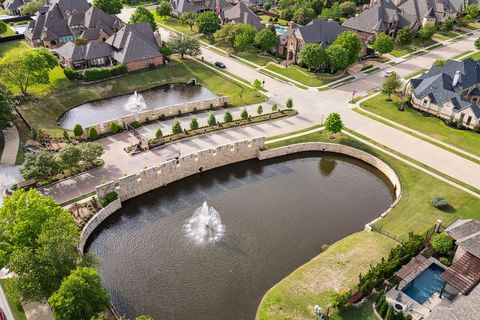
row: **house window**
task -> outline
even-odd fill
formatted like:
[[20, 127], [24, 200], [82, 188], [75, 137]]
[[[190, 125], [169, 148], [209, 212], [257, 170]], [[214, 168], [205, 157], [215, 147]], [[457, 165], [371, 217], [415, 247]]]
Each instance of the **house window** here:
[[427, 98], [426, 100], [425, 98], [422, 102], [422, 106], [425, 107], [427, 106], [428, 102]]
[[470, 125], [470, 124], [472, 120], [472, 116], [468, 116], [467, 120], [466, 125]]

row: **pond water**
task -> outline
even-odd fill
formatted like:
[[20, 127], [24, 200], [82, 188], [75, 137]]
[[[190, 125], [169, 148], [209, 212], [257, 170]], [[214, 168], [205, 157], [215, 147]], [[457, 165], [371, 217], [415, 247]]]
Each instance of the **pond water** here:
[[[98, 255], [102, 261], [99, 271], [104, 285], [110, 292], [114, 306], [120, 313], [130, 317], [146, 313], [157, 319], [235, 320], [254, 319], [258, 304], [267, 290], [295, 269], [320, 253], [322, 244], [330, 244], [354, 232], [362, 230], [365, 224], [379, 215], [393, 202], [394, 193], [386, 177], [373, 167], [352, 158], [320, 153], [305, 153], [263, 161], [252, 160], [201, 173], [125, 202], [123, 208], [107, 219], [92, 236], [88, 250]], [[200, 244], [186, 235], [182, 227], [204, 201], [217, 210], [225, 227], [223, 238], [216, 243]]]
[[[133, 94], [130, 94], [83, 104], [72, 109], [63, 114], [59, 120], [59, 125], [64, 128], [71, 130], [76, 124], [80, 124], [84, 127], [129, 115], [134, 113], [127, 107], [128, 100]], [[156, 87], [145, 91], [139, 92], [145, 99], [146, 107], [143, 111], [184, 103], [200, 101], [217, 97], [203, 86], [197, 85], [173, 84]]]

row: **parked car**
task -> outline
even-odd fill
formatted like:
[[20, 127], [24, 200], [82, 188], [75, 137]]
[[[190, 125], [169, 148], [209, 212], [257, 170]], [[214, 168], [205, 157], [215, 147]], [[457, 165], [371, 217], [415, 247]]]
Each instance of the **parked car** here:
[[392, 70], [388, 70], [384, 72], [384, 77], [388, 77], [389, 76], [393, 73], [395, 72]]
[[226, 66], [223, 62], [219, 61], [216, 61], [215, 64], [216, 66], [223, 69], [227, 67]]

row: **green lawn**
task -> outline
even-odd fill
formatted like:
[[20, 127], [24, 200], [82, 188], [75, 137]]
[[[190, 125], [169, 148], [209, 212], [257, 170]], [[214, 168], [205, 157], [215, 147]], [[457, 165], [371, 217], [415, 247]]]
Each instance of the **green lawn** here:
[[445, 125], [443, 121], [435, 117], [425, 117], [419, 112], [411, 108], [407, 108], [402, 112], [398, 111], [399, 98], [392, 96], [392, 102], [387, 102], [385, 95], [378, 95], [363, 102], [360, 106], [369, 111], [384, 117], [395, 122], [423, 133], [429, 136], [476, 155], [480, 156], [480, 150], [478, 146], [480, 145], [480, 134], [469, 130], [458, 130]]
[[10, 306], [15, 319], [16, 320], [26, 320], [26, 317], [22, 306], [20, 302], [20, 298], [16, 291], [14, 287], [14, 279], [8, 278], [10, 279], [0, 279], [0, 284], [2, 287]]
[[184, 25], [180, 23], [178, 19], [174, 17], [168, 17], [165, 19], [161, 18], [163, 17], [158, 16], [155, 10], [151, 10], [155, 17], [155, 21], [160, 25], [164, 25], [180, 32], [191, 36], [194, 35], [198, 34], [198, 30], [197, 30], [196, 26], [193, 26], [192, 31], [188, 25]]
[[[396, 243], [388, 238], [375, 232], [362, 231], [338, 241], [327, 250], [296, 270], [267, 292], [257, 311], [257, 320], [292, 319], [313, 319], [313, 306], [318, 303], [325, 311], [331, 304], [332, 293], [351, 289], [358, 280], [358, 274], [367, 270], [369, 265], [375, 263], [391, 249]], [[279, 147], [294, 143], [317, 141], [335, 142], [358, 148], [371, 153], [391, 165], [398, 175], [402, 186], [402, 198], [386, 217], [375, 225], [400, 237], [407, 237], [409, 232], [423, 233], [435, 223], [436, 219], [441, 219], [446, 226], [458, 218], [480, 218], [480, 200], [427, 174], [343, 134], [337, 134], [334, 140], [328, 139], [328, 133], [316, 132], [311, 134], [272, 144], [268, 148]], [[374, 319], [365, 305], [357, 310], [350, 310], [334, 315], [333, 319]], [[448, 199], [454, 210], [447, 214], [433, 207], [428, 203], [434, 195], [441, 195]]]
[[272, 55], [259, 52], [257, 49], [253, 48], [247, 50], [235, 53], [233, 54], [235, 55], [249, 61], [253, 63], [261, 66], [265, 66], [268, 62], [277, 62], [277, 60]]
[[0, 43], [0, 58], [4, 56], [8, 53], [12, 51], [16, 51], [19, 52], [22, 50], [26, 50], [31, 48], [22, 40], [14, 40], [16, 41], [12, 41], [4, 43]]
[[469, 56], [475, 51], [473, 50], [468, 50], [466, 51], [456, 55], [450, 59], [457, 59], [464, 56]]
[[8, 26], [6, 32], [1, 34], [0, 37], [0, 38], [5, 37], [11, 36], [16, 34], [16, 32], [12, 29], [9, 27]]
[[447, 32], [439, 31], [432, 36], [435, 38], [437, 38], [444, 41], [454, 37], [459, 36], [459, 34], [455, 32], [451, 31], [445, 31]]
[[232, 104], [236, 106], [261, 102], [265, 97], [257, 92], [233, 80], [226, 78], [197, 62], [190, 60], [177, 60], [170, 64], [168, 68], [161, 68], [153, 70], [146, 70], [132, 73], [126, 76], [108, 80], [93, 84], [84, 85], [75, 83], [61, 90], [56, 91], [35, 101], [21, 105], [19, 109], [29, 123], [37, 128], [46, 128], [53, 129], [58, 128], [57, 119], [63, 113], [73, 107], [94, 100], [111, 97], [142, 90], [169, 83], [185, 83], [193, 77], [212, 92], [217, 95], [223, 95], [230, 96]]
[[464, 57], [464, 58], [461, 59], [464, 60], [468, 58], [472, 58], [474, 60], [480, 60], [480, 51], [476, 51], [478, 52], [475, 52], [469, 55]]
[[296, 65], [289, 65], [287, 68], [272, 64], [266, 66], [267, 69], [275, 72], [285, 77], [296, 81], [306, 86], [311, 87], [317, 87], [322, 86], [328, 83], [340, 79], [345, 75], [342, 73], [331, 74], [325, 73], [313, 73], [309, 72], [304, 68], [302, 68]]
[[432, 40], [423, 40], [419, 38], [414, 38], [414, 39], [411, 45], [402, 46], [402, 45], [395, 44], [394, 50], [389, 53], [392, 55], [396, 57], [401, 57], [407, 54], [426, 47], [436, 44], [437, 42], [431, 39]]
[[393, 50], [389, 53], [395, 57], [401, 57], [405, 55], [414, 51], [414, 48], [413, 48], [409, 46], [401, 46], [395, 45], [394, 50]]
[[[266, 15], [259, 15], [259, 17], [263, 20], [261, 21], [266, 24], [270, 24], [273, 23], [268, 20], [272, 18], [271, 17]], [[280, 18], [278, 18], [278, 22], [273, 22], [282, 26], [286, 26], [288, 25], [288, 21]]]
[[422, 69], [417, 71], [416, 71], [407, 75], [404, 77], [402, 77], [406, 80], [413, 78], [420, 75], [425, 72], [429, 70], [427, 69]]

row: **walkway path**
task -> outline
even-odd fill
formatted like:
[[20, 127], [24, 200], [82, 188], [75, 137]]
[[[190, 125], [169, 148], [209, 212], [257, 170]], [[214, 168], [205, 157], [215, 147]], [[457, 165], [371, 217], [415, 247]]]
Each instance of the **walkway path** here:
[[[179, 152], [186, 154], [228, 143], [256, 137], [278, 135], [320, 124], [324, 115], [334, 112], [340, 113], [347, 127], [368, 138], [465, 183], [480, 189], [480, 165], [404, 132], [354, 112], [349, 104], [354, 90], [359, 96], [379, 87], [383, 81], [383, 72], [375, 73], [328, 91], [307, 91], [265, 75], [254, 68], [207, 48], [202, 48], [204, 60], [211, 63], [220, 60], [226, 64], [228, 71], [250, 82], [256, 79], [265, 80], [265, 88], [269, 91], [270, 97], [269, 104], [283, 106], [288, 98], [293, 98], [294, 106], [300, 113], [296, 116], [250, 126], [230, 129], [185, 140], [152, 150], [132, 157], [125, 154], [122, 148], [135, 141], [129, 134], [122, 134], [100, 140], [106, 151], [103, 157], [105, 166], [94, 171], [62, 182], [42, 190], [60, 202], [73, 198], [83, 193], [93, 191], [96, 185], [129, 174], [136, 173], [144, 168], [160, 163], [173, 154]], [[403, 76], [429, 66], [437, 59], [451, 57], [474, 48], [473, 42], [479, 36], [477, 31], [472, 36], [433, 50], [425, 54], [388, 68]], [[148, 126], [141, 129], [153, 133], [153, 129]], [[161, 124], [166, 130], [170, 123]], [[186, 123], [188, 119], [181, 120]]]
[[11, 166], [15, 165], [17, 153], [20, 141], [18, 130], [14, 125], [12, 127], [4, 131], [5, 147], [2, 155], [0, 155], [0, 165], [7, 165]]

